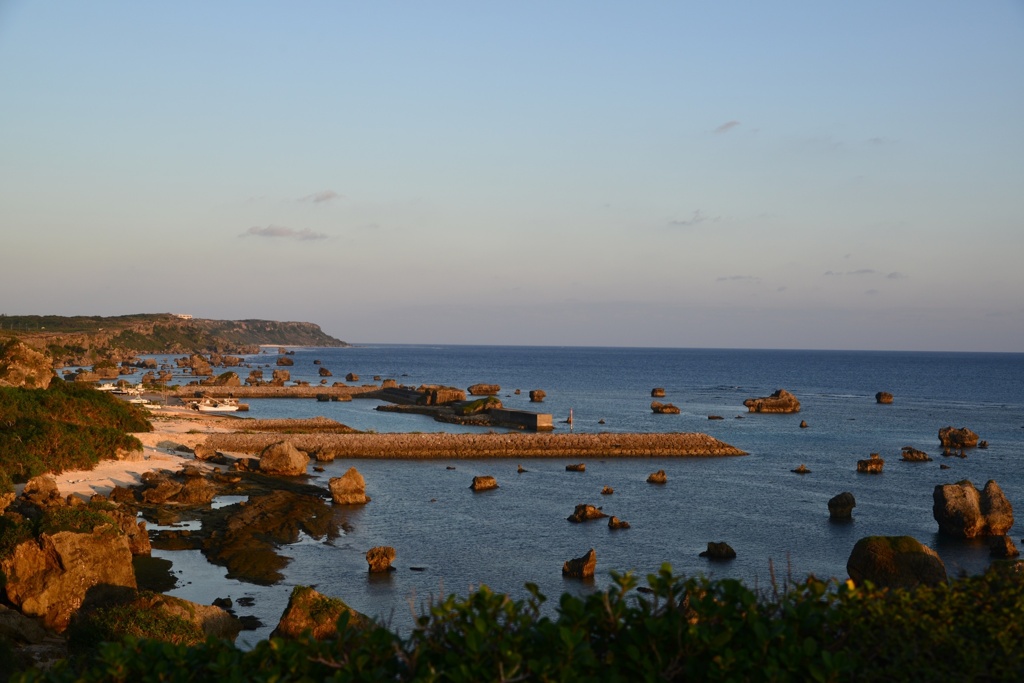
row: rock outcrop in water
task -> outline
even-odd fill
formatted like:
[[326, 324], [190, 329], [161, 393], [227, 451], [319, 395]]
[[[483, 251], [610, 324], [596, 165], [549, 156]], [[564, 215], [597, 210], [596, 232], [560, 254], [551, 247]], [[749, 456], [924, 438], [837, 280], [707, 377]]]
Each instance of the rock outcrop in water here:
[[866, 473], [879, 474], [883, 472], [885, 462], [878, 453], [871, 453], [869, 459], [857, 460], [857, 473]]
[[978, 445], [979, 436], [971, 430], [965, 427], [959, 428], [948, 426], [943, 428], [939, 429], [938, 435], [941, 445], [945, 448], [959, 449], [966, 448], [972, 448]]
[[364, 504], [371, 500], [365, 493], [365, 479], [354, 467], [350, 467], [341, 477], [337, 477], [329, 479], [329, 489], [334, 503], [343, 505]]
[[289, 476], [305, 475], [309, 461], [308, 456], [300, 451], [290, 441], [281, 441], [265, 448], [259, 457], [259, 468], [261, 472], [272, 475]]
[[650, 474], [647, 479], [647, 483], [656, 484], [663, 484], [667, 483], [667, 476], [664, 470], [660, 468], [660, 470]]
[[922, 585], [938, 585], [948, 581], [944, 564], [935, 551], [909, 536], [873, 536], [860, 539], [855, 545], [847, 562], [847, 573], [856, 585], [869, 580], [877, 586], [891, 588], [912, 588]]
[[724, 560], [733, 559], [737, 556], [735, 551], [727, 542], [707, 542], [707, 549], [699, 554], [700, 557], [705, 557], [712, 560]]
[[383, 573], [389, 571], [395, 571], [391, 565], [396, 555], [396, 551], [393, 547], [387, 546], [377, 546], [367, 551], [366, 558], [369, 568], [369, 573]]
[[593, 578], [596, 567], [596, 552], [592, 547], [584, 556], [566, 561], [563, 565], [562, 571], [562, 575], [574, 578]]
[[1013, 525], [1014, 520], [1012, 506], [999, 486], [994, 480], [989, 480], [983, 490], [978, 490], [968, 479], [953, 484], [937, 485], [933, 492], [933, 515], [939, 525], [940, 532], [946, 535], [962, 538], [973, 538], [979, 536], [997, 536], [1006, 534]]
[[529, 395], [530, 402], [542, 402], [546, 397], [546, 391], [537, 389], [539, 390], [530, 390]]
[[468, 394], [474, 396], [485, 396], [500, 394], [501, 389], [500, 385], [494, 384], [479, 383], [468, 387]]
[[831, 520], [842, 521], [850, 520], [852, 517], [852, 510], [856, 505], [855, 498], [851, 492], [844, 492], [835, 496], [828, 501], [828, 507]]
[[745, 400], [744, 403], [750, 413], [792, 413], [799, 412], [801, 406], [799, 400], [791, 393], [784, 389], [779, 389], [771, 395], [767, 397], [753, 398]]
[[496, 479], [492, 476], [485, 475], [483, 476], [474, 476], [473, 480], [470, 487], [473, 491], [485, 491], [499, 488]]
[[568, 521], [578, 523], [607, 517], [608, 515], [602, 512], [600, 508], [594, 506], [589, 504], [580, 504], [575, 507], [574, 511], [567, 519]]
[[876, 403], [881, 404], [892, 404], [894, 399], [892, 394], [888, 392], [881, 391], [876, 393], [875, 397]]
[[664, 404], [654, 400], [650, 405], [652, 412], [659, 414], [680, 414], [681, 410], [673, 404], [669, 403]]
[[369, 618], [353, 609], [340, 599], [326, 596], [307, 586], [296, 586], [292, 591], [286, 608], [270, 637], [279, 637], [297, 640], [307, 632], [316, 640], [328, 640], [338, 637], [338, 620], [343, 613], [348, 615], [347, 628], [362, 628], [370, 624]]
[[927, 453], [916, 449], [909, 445], [903, 447], [901, 450], [901, 459], [905, 461], [914, 462], [929, 462], [932, 460]]

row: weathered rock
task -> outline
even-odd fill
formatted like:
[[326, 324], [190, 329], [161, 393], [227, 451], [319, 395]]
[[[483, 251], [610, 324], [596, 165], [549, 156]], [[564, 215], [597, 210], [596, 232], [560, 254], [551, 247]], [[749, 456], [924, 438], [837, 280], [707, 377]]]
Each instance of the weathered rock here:
[[264, 378], [263, 375], [263, 371], [258, 369], [254, 369], [250, 371], [250, 372], [245, 382], [248, 385], [258, 385], [262, 383]]
[[589, 504], [577, 504], [573, 513], [567, 519], [568, 521], [578, 523], [607, 517], [608, 515], [602, 512], [600, 508], [594, 506]]
[[[125, 601], [117, 599], [116, 604], [122, 608], [129, 607], [140, 612], [156, 614], [181, 619], [194, 628], [196, 633], [196, 638], [182, 640], [183, 645], [196, 645], [210, 637], [234, 641], [242, 627], [238, 619], [221, 607], [213, 605], [204, 605], [176, 597], [155, 593], [137, 593], [133, 598]], [[88, 627], [90, 614], [86, 613], [83, 617], [83, 626]], [[122, 634], [112, 633], [111, 636], [138, 635], [129, 631]], [[112, 623], [108, 618], [104, 624]]]
[[382, 389], [395, 388], [398, 386], [397, 381], [392, 378], [387, 378], [382, 381], [381, 386]]
[[395, 570], [391, 565], [397, 553], [394, 548], [389, 546], [377, 546], [367, 551], [366, 556], [370, 573], [381, 573]]
[[806, 474], [811, 473], [811, 469], [807, 468], [805, 464], [801, 464], [796, 468], [790, 471], [799, 474]]
[[779, 389], [770, 396], [765, 397], [746, 399], [744, 403], [750, 413], [792, 413], [799, 412], [800, 408], [800, 403], [794, 395], [783, 389]]
[[1019, 551], [1011, 538], [1007, 535], [993, 537], [990, 541], [990, 556], [999, 559], [1009, 559], [1019, 556]]
[[205, 461], [210, 460], [217, 457], [217, 451], [213, 448], [202, 443], [198, 443], [193, 449], [193, 455], [196, 460]]
[[341, 477], [337, 477], [329, 479], [329, 487], [333, 502], [337, 504], [364, 504], [372, 500], [365, 494], [365, 479], [354, 467], [350, 467]]
[[565, 470], [568, 471], [581, 472], [585, 472], [586, 467], [585, 463], [578, 463], [576, 464], [570, 464], [565, 466]]
[[664, 470], [657, 470], [659, 471], [650, 474], [647, 479], [647, 483], [656, 484], [665, 484], [667, 481], [667, 476]]
[[913, 588], [920, 585], [938, 585], [948, 581], [944, 564], [936, 552], [909, 536], [872, 536], [860, 539], [855, 545], [847, 562], [847, 571], [852, 581], [859, 585], [868, 580], [879, 587], [896, 588]]
[[285, 476], [296, 476], [305, 474], [309, 462], [309, 458], [288, 441], [281, 441], [265, 448], [262, 452], [259, 459], [259, 470], [266, 474]]
[[498, 484], [494, 476], [474, 476], [472, 483], [470, 487], [473, 491], [484, 491], [498, 488]]
[[182, 487], [175, 497], [175, 502], [184, 505], [194, 506], [210, 504], [218, 493], [218, 489], [215, 485], [205, 478], [201, 477], [188, 477]]
[[905, 461], [916, 462], [929, 462], [932, 460], [927, 453], [916, 449], [911, 446], [904, 446], [901, 451], [901, 459]]
[[63, 531], [52, 534], [43, 533], [38, 538], [25, 541], [16, 546], [11, 554], [0, 560], [0, 570], [6, 577], [4, 587], [8, 600], [25, 615], [40, 617], [48, 628], [59, 631], [66, 629], [71, 617], [81, 606], [89, 589], [97, 585], [118, 586], [132, 588], [136, 586], [128, 540], [120, 534], [112, 533], [110, 527], [100, 527], [90, 533]]
[[495, 395], [499, 393], [501, 389], [500, 385], [493, 384], [478, 383], [467, 388], [469, 395], [478, 396], [482, 396]]
[[852, 493], [848, 492], [844, 492], [835, 496], [828, 501], [828, 507], [831, 520], [848, 520], [852, 518], [852, 510], [856, 505], [855, 499]]
[[543, 402], [546, 396], [546, 391], [537, 389], [539, 390], [531, 390], [529, 393], [529, 397], [531, 402]]
[[963, 538], [973, 538], [979, 536], [996, 536], [1006, 534], [1012, 526], [1014, 521], [1012, 507], [999, 486], [994, 480], [989, 480], [983, 490], [979, 490], [967, 479], [954, 484], [936, 485], [933, 494], [933, 515], [939, 525], [940, 532], [947, 535]]
[[603, 495], [611, 495], [614, 493], [614, 489], [612, 487], [608, 486], [604, 486], [601, 491], [602, 496]]
[[15, 610], [0, 604], [0, 642], [35, 643], [41, 642], [47, 635], [46, 631], [37, 619], [26, 616]]
[[355, 382], [359, 381], [359, 376], [356, 374], [351, 372], [346, 374], [345, 380], [348, 382]]
[[285, 382], [290, 381], [290, 371], [275, 369], [272, 373], [271, 385], [282, 386]]
[[12, 339], [0, 345], [0, 386], [18, 387], [32, 389], [47, 389], [54, 375], [51, 360], [42, 353], [34, 349], [17, 339]]
[[807, 422], [803, 420], [799, 423], [799, 428], [804, 429], [810, 428]]
[[446, 387], [433, 385], [425, 386], [419, 388], [418, 390], [422, 395], [418, 402], [420, 405], [445, 405], [466, 400], [466, 395], [463, 390], [452, 387]]
[[242, 383], [238, 375], [232, 371], [228, 371], [212, 379], [212, 380], [208, 385], [226, 387], [239, 387]]
[[332, 372], [328, 369], [324, 367], [320, 367], [318, 370], [319, 377], [331, 377], [333, 376]]
[[276, 366], [288, 367], [294, 365], [294, 360], [285, 356], [281, 356], [276, 359]]
[[878, 453], [871, 453], [869, 459], [857, 460], [857, 472], [862, 473], [882, 473], [885, 462]]
[[59, 504], [62, 502], [55, 478], [50, 474], [43, 474], [32, 478], [26, 484], [22, 491], [21, 497], [32, 504], [42, 506], [46, 506], [54, 504]]
[[651, 390], [651, 398], [658, 398], [665, 397], [666, 393], [664, 388], [656, 387]]
[[878, 404], [892, 404], [894, 399], [893, 395], [890, 393], [881, 391], [876, 393], [875, 399]]
[[735, 550], [725, 542], [708, 542], [707, 549], [699, 554], [700, 557], [706, 557], [712, 560], [722, 560], [733, 559], [737, 556]]
[[296, 639], [308, 632], [315, 640], [326, 640], [336, 638], [338, 634], [337, 623], [341, 614], [348, 614], [348, 628], [362, 628], [370, 624], [370, 620], [364, 615], [348, 606], [343, 600], [322, 595], [311, 587], [296, 586], [292, 591], [286, 608], [282, 615], [278, 624], [270, 636]]
[[608, 524], [609, 529], [626, 529], [630, 528], [629, 522], [621, 520], [615, 516], [610, 516]]
[[651, 411], [657, 414], [680, 414], [681, 410], [676, 406], [670, 403], [663, 404], [657, 401], [655, 401], [650, 404]]
[[579, 558], [568, 560], [563, 564], [562, 575], [575, 578], [593, 578], [596, 567], [596, 552], [592, 547], [585, 555]]
[[950, 426], [939, 429], [938, 437], [942, 446], [946, 448], [952, 448], [957, 449], [968, 448], [977, 446], [979, 440], [979, 436], [971, 430], [965, 427], [959, 428], [955, 428]]

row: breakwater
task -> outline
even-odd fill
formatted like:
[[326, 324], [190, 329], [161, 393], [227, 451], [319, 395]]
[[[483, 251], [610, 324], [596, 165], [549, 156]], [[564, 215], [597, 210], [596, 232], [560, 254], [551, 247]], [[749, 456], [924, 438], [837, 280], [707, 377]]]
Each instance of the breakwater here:
[[216, 450], [240, 453], [258, 453], [269, 444], [282, 440], [289, 440], [299, 449], [309, 452], [331, 451], [334, 458], [399, 459], [490, 458], [623, 458], [646, 457], [710, 457], [747, 455], [741, 450], [703, 433], [650, 433], [549, 434], [515, 433], [465, 434], [431, 433], [351, 434], [234, 433], [230, 434], [210, 434], [205, 445]]

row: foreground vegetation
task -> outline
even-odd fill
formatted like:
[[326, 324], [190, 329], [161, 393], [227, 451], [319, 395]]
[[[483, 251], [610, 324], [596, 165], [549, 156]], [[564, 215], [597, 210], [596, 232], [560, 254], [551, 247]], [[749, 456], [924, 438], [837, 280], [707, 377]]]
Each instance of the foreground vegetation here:
[[13, 481], [22, 481], [45, 472], [57, 473], [71, 469], [89, 469], [101, 459], [113, 457], [118, 450], [141, 450], [141, 443], [127, 432], [152, 431], [151, 426], [142, 410], [95, 388], [54, 380], [46, 390], [0, 387], [0, 493], [11, 490]]
[[761, 597], [735, 580], [679, 579], [668, 566], [648, 579], [652, 592], [638, 595], [632, 576], [617, 576], [611, 589], [583, 598], [563, 595], [553, 616], [542, 615], [543, 597], [531, 585], [529, 599], [516, 601], [482, 588], [463, 600], [452, 597], [431, 606], [410, 635], [402, 638], [380, 625], [347, 629], [348, 615], [339, 618], [339, 637], [328, 641], [271, 639], [246, 652], [224, 641], [210, 640], [191, 647], [141, 637], [100, 644], [86, 657], [60, 664], [49, 672], [29, 671], [13, 675], [15, 681], [291, 681], [320, 680], [487, 681], [632, 681], [636, 680], [763, 681], [1021, 680], [1024, 666], [1024, 579], [1009, 566], [933, 588], [891, 591], [811, 579]]

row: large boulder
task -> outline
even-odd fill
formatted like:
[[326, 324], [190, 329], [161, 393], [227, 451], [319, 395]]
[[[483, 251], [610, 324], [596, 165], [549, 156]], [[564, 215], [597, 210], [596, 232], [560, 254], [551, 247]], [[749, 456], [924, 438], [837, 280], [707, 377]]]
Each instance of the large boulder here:
[[473, 491], [485, 491], [499, 488], [498, 484], [494, 476], [487, 475], [481, 476], [474, 476], [472, 483], [470, 487]]
[[800, 408], [800, 403], [796, 397], [785, 389], [780, 389], [767, 397], [753, 398], [745, 400], [744, 403], [750, 413], [792, 413], [799, 412]]
[[855, 499], [852, 493], [848, 492], [844, 492], [835, 496], [828, 501], [828, 507], [831, 520], [848, 520], [852, 518], [852, 510], [856, 505]]
[[860, 539], [855, 545], [847, 562], [847, 571], [852, 581], [858, 585], [868, 580], [877, 586], [892, 588], [911, 588], [921, 585], [937, 585], [948, 581], [944, 564], [935, 551], [909, 536], [872, 536]]
[[294, 360], [285, 356], [281, 356], [276, 359], [276, 366], [294, 366]]
[[9, 602], [18, 607], [23, 614], [42, 618], [47, 627], [57, 631], [66, 630], [72, 615], [81, 607], [88, 590], [98, 585], [135, 588], [136, 584], [128, 539], [106, 527], [100, 527], [89, 533], [62, 531], [52, 534], [43, 533], [38, 538], [25, 541], [17, 545], [11, 553], [0, 561], [0, 571], [5, 576], [4, 589]]
[[46, 389], [54, 375], [51, 361], [42, 353], [30, 347], [17, 339], [13, 339], [0, 345], [0, 386], [17, 387], [33, 389]]
[[381, 573], [395, 570], [391, 565], [396, 555], [395, 548], [388, 546], [378, 546], [370, 549], [365, 556], [367, 561], [370, 573]]
[[857, 472], [862, 473], [882, 473], [885, 462], [878, 453], [871, 453], [869, 459], [857, 460]]
[[341, 477], [334, 477], [329, 480], [329, 487], [333, 502], [337, 504], [365, 504], [371, 500], [365, 493], [365, 479], [354, 467], [350, 467]]
[[678, 407], [671, 403], [662, 403], [654, 400], [650, 405], [651, 410], [656, 414], [680, 414], [681, 410]]
[[530, 402], [543, 402], [546, 397], [546, 391], [538, 389], [529, 391], [529, 396]]
[[938, 435], [941, 445], [946, 448], [960, 449], [978, 446], [979, 436], [971, 430], [965, 427], [959, 428], [955, 428], [950, 426], [939, 429]]
[[339, 617], [343, 614], [349, 614], [348, 628], [361, 628], [370, 625], [368, 617], [353, 609], [340, 599], [326, 596], [307, 586], [296, 586], [292, 591], [287, 606], [271, 636], [296, 639], [308, 632], [315, 640], [326, 640], [336, 638], [338, 634], [337, 625]]
[[707, 549], [699, 554], [700, 557], [705, 557], [712, 560], [724, 560], [733, 559], [737, 556], [735, 551], [727, 542], [707, 542]]
[[267, 446], [262, 452], [259, 459], [259, 468], [262, 473], [273, 475], [296, 476], [305, 474], [309, 461], [308, 455], [298, 450], [290, 441], [282, 441]]
[[875, 397], [877, 404], [892, 404], [894, 399], [892, 394], [888, 392], [881, 391], [876, 393]]
[[665, 484], [667, 481], [667, 476], [664, 470], [662, 469], [650, 474], [647, 479], [647, 483], [656, 484]]
[[953, 484], [937, 485], [933, 492], [933, 515], [939, 525], [940, 532], [947, 535], [963, 538], [973, 538], [979, 536], [997, 536], [1006, 534], [1013, 524], [1014, 520], [1012, 507], [998, 484], [993, 480], [988, 481], [982, 491], [978, 489], [967, 479]]
[[469, 395], [479, 396], [497, 395], [501, 390], [500, 385], [494, 384], [478, 383], [467, 388]]
[[593, 578], [596, 566], [596, 552], [592, 547], [585, 555], [579, 558], [568, 560], [563, 564], [562, 575], [575, 578]]
[[594, 506], [589, 504], [580, 504], [575, 506], [574, 512], [567, 518], [568, 521], [578, 523], [607, 517], [608, 515], [602, 512], [600, 508]]
[[905, 461], [916, 462], [930, 462], [932, 459], [925, 452], [918, 450], [913, 447], [908, 445], [903, 447], [901, 451], [901, 459]]

